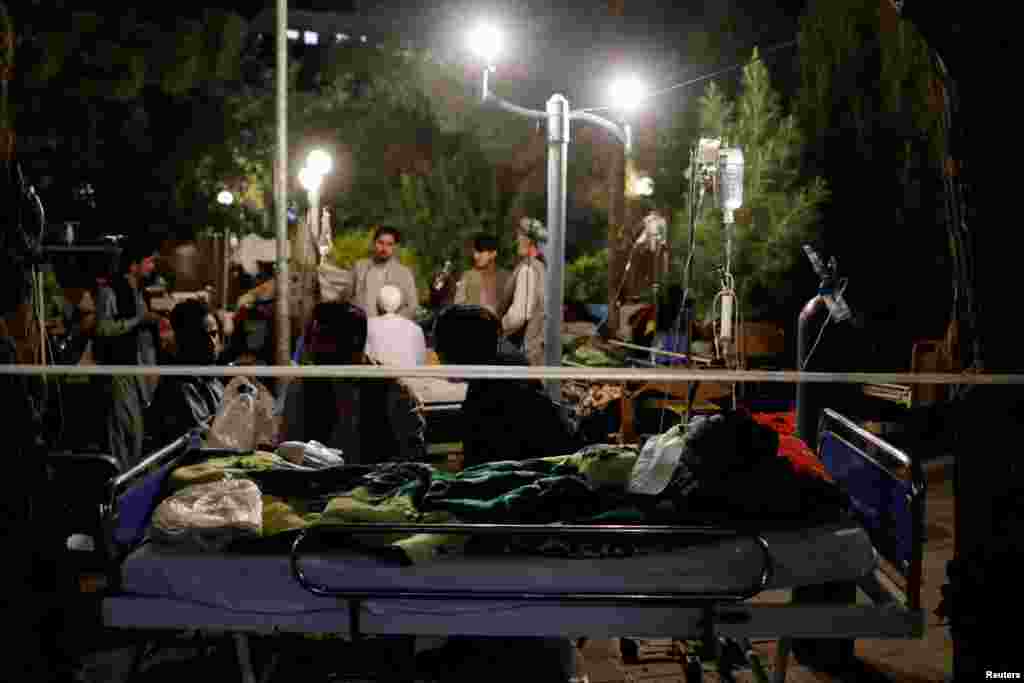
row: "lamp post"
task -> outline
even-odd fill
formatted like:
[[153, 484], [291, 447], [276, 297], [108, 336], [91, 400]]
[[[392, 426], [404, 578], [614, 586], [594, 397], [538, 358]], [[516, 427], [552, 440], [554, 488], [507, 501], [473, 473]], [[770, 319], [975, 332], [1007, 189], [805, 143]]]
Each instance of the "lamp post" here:
[[[221, 303], [221, 308], [226, 310], [228, 303], [229, 264], [230, 228], [226, 223], [225, 225], [223, 239], [223, 245]], [[217, 196], [217, 202], [227, 209], [234, 203], [234, 197], [232, 193], [226, 189], [219, 192]]]
[[[502, 47], [502, 36], [495, 26], [481, 25], [470, 35], [470, 48], [486, 62], [482, 77], [481, 102], [487, 105], [528, 118], [547, 121], [547, 221], [549, 236], [546, 255], [548, 260], [546, 290], [545, 365], [558, 366], [561, 360], [561, 335], [564, 288], [565, 224], [566, 219], [568, 147], [571, 135], [571, 122], [575, 120], [591, 123], [605, 129], [623, 144], [627, 160], [632, 154], [631, 130], [628, 124], [619, 124], [584, 110], [571, 111], [567, 98], [560, 94], [554, 94], [547, 101], [545, 111], [529, 109], [503, 100], [489, 90], [489, 76], [496, 71], [496, 61]], [[559, 382], [553, 380], [547, 386], [554, 397], [559, 398]]]
[[[320, 190], [324, 177], [333, 169], [333, 161], [329, 154], [320, 149], [314, 149], [308, 154], [305, 166], [300, 170], [298, 178], [301, 186], [307, 191], [310, 205], [310, 236], [316, 245], [319, 240], [321, 227], [320, 222]], [[304, 242], [303, 253], [308, 245]]]
[[320, 190], [325, 176], [331, 171], [333, 164], [331, 157], [324, 150], [314, 149], [308, 155], [304, 167], [299, 171], [298, 178], [300, 185], [306, 190], [310, 205], [307, 231], [299, 230], [297, 255], [303, 279], [301, 304], [304, 308], [310, 300], [311, 289], [308, 282], [310, 268], [315, 273], [320, 260], [318, 247], [321, 227], [320, 222]]

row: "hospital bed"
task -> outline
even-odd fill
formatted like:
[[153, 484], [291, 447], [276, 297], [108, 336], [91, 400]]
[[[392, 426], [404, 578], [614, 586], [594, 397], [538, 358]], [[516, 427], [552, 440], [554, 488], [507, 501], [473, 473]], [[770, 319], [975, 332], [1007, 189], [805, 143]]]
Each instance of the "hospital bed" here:
[[[674, 552], [592, 560], [533, 556], [458, 556], [406, 567], [345, 549], [322, 549], [339, 530], [302, 532], [289, 553], [267, 554], [203, 553], [139, 542], [139, 531], [155, 504], [162, 473], [203, 456], [196, 434], [185, 435], [110, 482], [109, 502], [104, 505], [105, 538], [112, 561], [102, 605], [104, 624], [114, 628], [225, 632], [235, 635], [243, 681], [256, 681], [245, 635], [291, 632], [344, 634], [354, 640], [367, 635], [441, 636], [445, 635], [676, 638], [716, 643], [719, 637], [780, 640], [773, 680], [784, 681], [789, 642], [795, 638], [915, 638], [924, 635], [921, 584], [925, 485], [920, 463], [832, 410], [823, 411], [817, 450], [830, 474], [851, 496], [853, 517], [848, 523], [786, 531], [763, 531], [750, 527], [670, 526], [456, 524], [437, 525], [345, 525], [343, 532], [377, 533], [409, 532], [587, 536], [688, 536], [694, 543]], [[793, 588], [825, 585], [856, 586], [856, 599], [842, 604], [810, 604], [792, 600]]]

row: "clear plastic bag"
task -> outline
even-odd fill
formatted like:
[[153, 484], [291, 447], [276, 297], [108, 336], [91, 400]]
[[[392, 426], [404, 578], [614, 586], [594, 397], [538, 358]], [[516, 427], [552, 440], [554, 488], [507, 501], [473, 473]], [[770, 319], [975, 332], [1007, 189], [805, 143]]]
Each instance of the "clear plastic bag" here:
[[257, 381], [244, 377], [235, 377], [225, 389], [222, 406], [214, 420], [207, 438], [207, 446], [214, 448], [236, 449], [250, 451], [273, 444], [275, 435], [274, 400], [269, 390]]
[[154, 541], [194, 547], [206, 551], [220, 551], [236, 539], [260, 535], [262, 528], [262, 500], [260, 491], [254, 482], [243, 479], [225, 480], [189, 486], [162, 501], [154, 511], [151, 522], [150, 534]]

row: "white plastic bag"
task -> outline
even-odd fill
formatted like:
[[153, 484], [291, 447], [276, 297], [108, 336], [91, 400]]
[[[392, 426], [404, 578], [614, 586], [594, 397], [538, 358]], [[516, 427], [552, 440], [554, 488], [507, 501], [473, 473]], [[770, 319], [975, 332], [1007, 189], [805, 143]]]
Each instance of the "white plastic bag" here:
[[214, 448], [240, 449], [248, 451], [274, 443], [274, 400], [268, 389], [258, 382], [247, 377], [236, 377], [226, 386], [221, 408], [214, 420], [207, 438], [207, 446]]
[[685, 433], [678, 424], [663, 434], [650, 437], [645, 443], [631, 473], [630, 481], [627, 487], [628, 492], [653, 496], [662, 493], [671, 481], [682, 455], [685, 443]]
[[260, 491], [254, 482], [244, 479], [226, 480], [188, 486], [161, 502], [153, 513], [150, 530], [154, 541], [190, 546], [209, 551], [223, 550], [230, 542], [239, 538], [260, 535], [262, 528], [262, 500]]

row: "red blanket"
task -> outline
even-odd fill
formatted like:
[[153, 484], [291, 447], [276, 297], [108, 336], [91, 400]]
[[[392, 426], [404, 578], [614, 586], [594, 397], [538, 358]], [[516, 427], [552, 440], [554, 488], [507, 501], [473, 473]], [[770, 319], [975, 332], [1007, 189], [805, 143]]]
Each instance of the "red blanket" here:
[[779, 436], [779, 447], [778, 454], [788, 460], [798, 474], [803, 475], [811, 475], [829, 481], [833, 480], [814, 451], [803, 440], [796, 436], [795, 411], [775, 413], [753, 413], [752, 418], [758, 423], [774, 430]]

